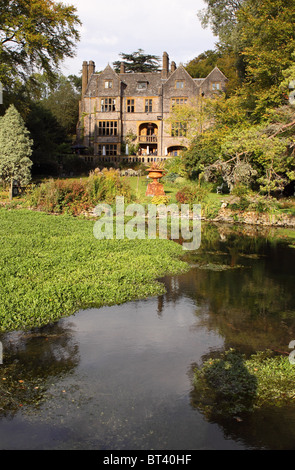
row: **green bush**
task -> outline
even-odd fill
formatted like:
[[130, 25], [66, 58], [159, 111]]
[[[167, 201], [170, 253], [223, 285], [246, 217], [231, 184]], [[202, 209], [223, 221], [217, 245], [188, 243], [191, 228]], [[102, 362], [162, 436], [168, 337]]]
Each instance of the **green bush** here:
[[259, 408], [273, 406], [294, 405], [294, 391], [295, 369], [290, 363], [288, 357], [278, 356], [270, 351], [257, 352], [248, 358], [236, 351], [231, 349], [222, 354], [220, 358], [207, 360], [200, 369], [196, 369], [194, 373], [195, 398], [199, 406], [208, 412], [229, 415], [233, 415], [237, 413], [250, 412]]
[[48, 212], [61, 213], [65, 213], [73, 215], [78, 215], [84, 212], [92, 209], [100, 202], [113, 204], [117, 196], [124, 196], [126, 202], [130, 202], [132, 198], [130, 186], [127, 181], [119, 176], [118, 172], [112, 169], [99, 172], [92, 172], [90, 176], [86, 179], [74, 180], [69, 179], [63, 180], [49, 180], [34, 188], [27, 194], [26, 201], [29, 206]]

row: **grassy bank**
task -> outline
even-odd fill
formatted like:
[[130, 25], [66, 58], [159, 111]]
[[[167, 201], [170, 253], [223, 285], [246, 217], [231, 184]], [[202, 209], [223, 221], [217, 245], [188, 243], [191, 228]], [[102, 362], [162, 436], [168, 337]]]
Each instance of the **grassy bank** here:
[[93, 234], [93, 221], [62, 215], [57, 216], [24, 210], [11, 211], [0, 208], [0, 238], [1, 242], [0, 255], [0, 290], [1, 294], [0, 315], [0, 331], [32, 328], [43, 325], [69, 315], [80, 309], [121, 303], [134, 299], [145, 298], [163, 293], [163, 285], [156, 280], [164, 274], [180, 272], [187, 269], [187, 265], [179, 259], [183, 252], [180, 246], [167, 240], [96, 240]]
[[276, 355], [270, 351], [259, 352], [247, 358], [234, 350], [228, 350], [219, 359], [208, 359], [200, 369], [195, 370], [194, 377], [195, 389], [194, 396], [196, 405], [208, 416], [219, 414], [233, 416], [237, 414], [252, 412], [257, 409], [267, 408], [274, 405], [279, 406], [294, 405], [294, 390], [295, 370], [294, 365], [289, 363], [289, 357]]

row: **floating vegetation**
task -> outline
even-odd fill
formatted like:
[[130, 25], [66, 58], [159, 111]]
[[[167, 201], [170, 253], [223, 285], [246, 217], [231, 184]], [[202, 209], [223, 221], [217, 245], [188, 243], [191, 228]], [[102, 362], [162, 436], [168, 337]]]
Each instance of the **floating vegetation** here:
[[194, 405], [207, 414], [215, 414], [234, 415], [238, 413], [250, 412], [263, 407], [268, 407], [290, 405], [295, 405], [295, 391], [294, 387], [295, 377], [295, 369], [286, 356], [275, 355], [271, 350], [255, 353], [249, 358], [231, 348], [218, 358], [207, 360], [200, 369], [194, 369]]
[[229, 270], [245, 268], [245, 266], [241, 265], [234, 265], [234, 266], [222, 264], [212, 263], [208, 263], [204, 264], [198, 263], [200, 264], [195, 264], [193, 267], [204, 270], [219, 271], [225, 271]]

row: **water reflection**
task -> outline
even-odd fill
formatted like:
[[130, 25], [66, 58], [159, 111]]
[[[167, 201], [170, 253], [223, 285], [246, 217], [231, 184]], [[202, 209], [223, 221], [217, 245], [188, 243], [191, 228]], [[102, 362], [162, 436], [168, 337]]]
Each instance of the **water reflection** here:
[[26, 406], [37, 406], [43, 401], [47, 390], [46, 383], [52, 378], [68, 374], [79, 364], [79, 346], [75, 340], [71, 327], [71, 323], [64, 325], [60, 323], [25, 332], [11, 332], [1, 337], [4, 352], [3, 365], [0, 370], [1, 376], [1, 398], [0, 417], [7, 416], [13, 417], [21, 407]]
[[214, 408], [206, 414], [200, 404], [192, 383], [194, 369], [210, 357], [218, 356], [222, 351], [232, 348], [247, 354], [260, 350], [271, 349], [287, 353], [290, 341], [295, 339], [294, 250], [285, 243], [278, 242], [272, 230], [243, 232], [238, 228], [208, 225], [203, 228], [202, 244], [197, 253], [186, 253], [186, 259], [193, 267], [185, 275], [163, 278], [167, 293], [157, 298], [118, 306], [84, 311], [48, 327], [27, 332], [16, 332], [1, 336], [4, 353], [4, 364], [0, 369], [0, 446], [6, 449], [196, 449], [291, 448], [295, 440], [295, 410], [277, 409], [258, 411], [240, 421], [220, 415]]

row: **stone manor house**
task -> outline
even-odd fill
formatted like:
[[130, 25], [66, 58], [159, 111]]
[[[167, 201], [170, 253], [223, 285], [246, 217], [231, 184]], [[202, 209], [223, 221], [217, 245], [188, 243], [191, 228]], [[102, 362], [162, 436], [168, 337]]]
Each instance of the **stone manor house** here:
[[[116, 73], [109, 64], [101, 73], [95, 73], [95, 65], [93, 61], [83, 62], [82, 75], [82, 95], [80, 103], [79, 120], [77, 127], [77, 140], [78, 146], [90, 149], [89, 155], [83, 157], [89, 161], [97, 160], [109, 162], [117, 162], [123, 159], [147, 163], [166, 159], [178, 155], [186, 144], [186, 130], [183, 124], [177, 123], [172, 126], [166, 122], [170, 115], [173, 106], [187, 103], [192, 99], [204, 99], [220, 91], [224, 91], [227, 80], [223, 74], [216, 66], [206, 78], [193, 79], [181, 64], [178, 68], [174, 61], [169, 66], [169, 56], [165, 51], [163, 57], [162, 70], [158, 72], [144, 73], [126, 73], [123, 62], [121, 66], [120, 73]], [[135, 155], [130, 152], [135, 145], [138, 149]]]

